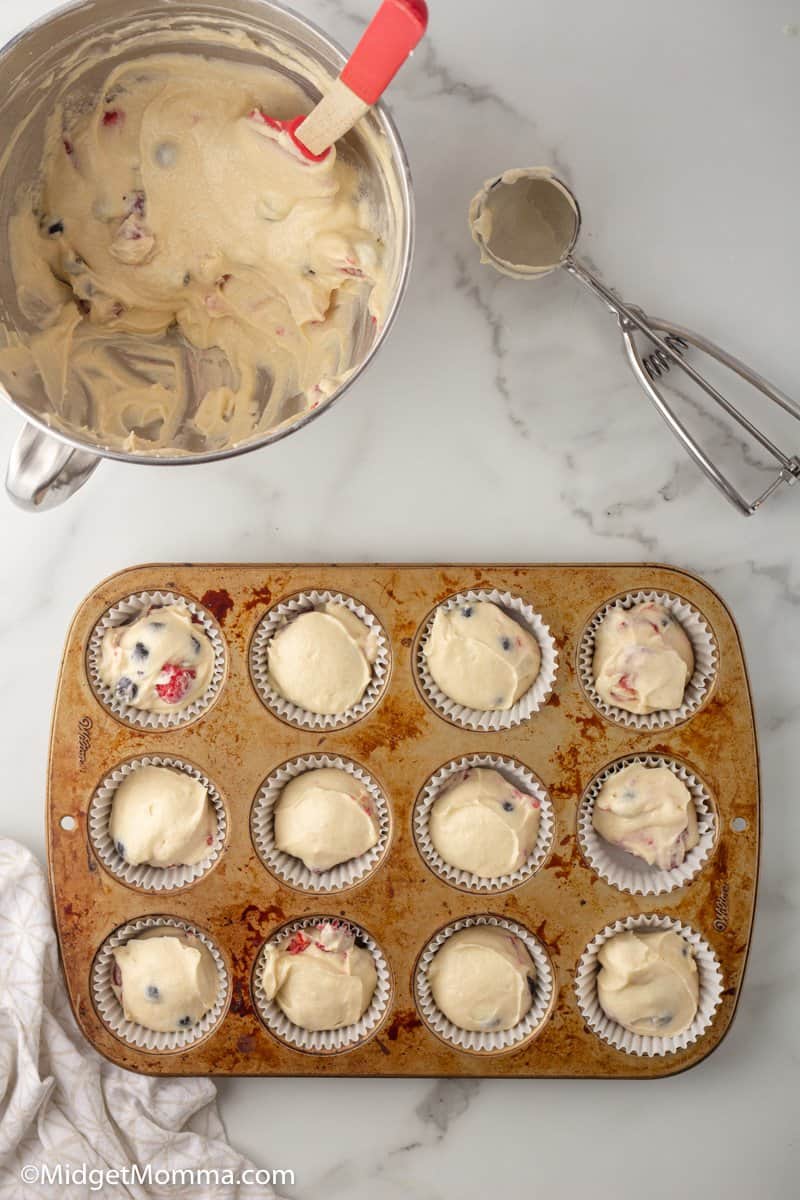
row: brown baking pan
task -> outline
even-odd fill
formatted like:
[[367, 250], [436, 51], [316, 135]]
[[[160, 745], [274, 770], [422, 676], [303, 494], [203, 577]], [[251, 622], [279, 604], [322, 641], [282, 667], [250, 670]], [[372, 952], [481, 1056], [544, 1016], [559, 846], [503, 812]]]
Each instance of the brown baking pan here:
[[[758, 759], [749, 684], [736, 624], [721, 598], [700, 579], [680, 569], [650, 564], [544, 565], [327, 565], [165, 564], [133, 567], [103, 582], [82, 602], [69, 631], [58, 684], [52, 728], [47, 815], [50, 876], [58, 935], [71, 1004], [85, 1036], [105, 1057], [128, 1069], [155, 1074], [652, 1078], [677, 1073], [700, 1062], [722, 1041], [733, 1019], [746, 965], [756, 896], [760, 831]], [[585, 1025], [576, 1001], [573, 973], [586, 944], [605, 926], [634, 913], [676, 917], [703, 936], [717, 955], [723, 978], [722, 1001], [707, 1031], [685, 1049], [656, 1058], [627, 1054], [602, 1040]], [[413, 654], [420, 630], [436, 603], [473, 587], [506, 590], [528, 601], [547, 623], [558, 645], [558, 672], [553, 692], [538, 714], [505, 732], [482, 732], [456, 727], [430, 708], [417, 683]], [[391, 670], [379, 703], [355, 725], [333, 731], [296, 729], [269, 712], [249, 678], [248, 651], [256, 626], [272, 605], [310, 588], [340, 591], [360, 601], [380, 619], [391, 641]], [[583, 789], [607, 763], [630, 753], [653, 753], [683, 759], [708, 786], [716, 811], [718, 837], [710, 857], [692, 882], [660, 897], [628, 895], [602, 880], [583, 858], [575, 827]], [[412, 830], [412, 808], [428, 777], [449, 760], [471, 752], [513, 756], [540, 778], [554, 803], [556, 826], [550, 854], [535, 875], [510, 891], [482, 895], [457, 889], [435, 875], [418, 852]], [[704, 616], [716, 639], [719, 657], [716, 681], [697, 714], [676, 727], [641, 732], [611, 723], [587, 701], [576, 674], [577, 644], [590, 617], [613, 596], [637, 590], [661, 590], [683, 597]], [[392, 811], [391, 844], [375, 872], [348, 890], [323, 896], [296, 890], [268, 872], [256, 853], [250, 834], [250, 809], [261, 784], [276, 767], [299, 754], [337, 753], [366, 767], [383, 789]], [[555, 995], [551, 1013], [535, 1037], [504, 1053], [473, 1054], [445, 1043], [426, 1027], [415, 1002], [413, 980], [416, 958], [435, 932], [458, 917], [486, 913], [519, 922], [540, 938], [555, 968]], [[192, 724], [162, 731], [130, 728], [111, 715], [96, 699], [86, 673], [86, 646], [105, 610], [130, 594], [156, 590], [176, 592], [203, 605], [218, 621], [227, 649], [227, 672], [216, 702]], [[391, 967], [392, 999], [384, 1019], [371, 1038], [337, 1054], [313, 1054], [287, 1045], [268, 1031], [256, 1011], [250, 988], [253, 964], [264, 941], [286, 922], [314, 914], [348, 917], [377, 939]], [[197, 765], [219, 788], [227, 808], [227, 842], [214, 869], [184, 889], [158, 893], [127, 886], [104, 869], [87, 835], [87, 813], [94, 791], [119, 762], [146, 754], [172, 755]], [[182, 1051], [154, 1053], [128, 1044], [107, 1028], [94, 1005], [90, 983], [94, 955], [114, 928], [151, 913], [193, 921], [215, 941], [227, 964], [232, 985], [223, 1017], [204, 1039]]]

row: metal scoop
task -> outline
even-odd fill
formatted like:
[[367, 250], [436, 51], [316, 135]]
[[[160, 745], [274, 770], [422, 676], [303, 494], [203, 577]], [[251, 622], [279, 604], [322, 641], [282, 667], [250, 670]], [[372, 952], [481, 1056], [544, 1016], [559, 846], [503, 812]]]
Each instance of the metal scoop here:
[[[624, 303], [586, 267], [572, 256], [581, 224], [579, 205], [566, 185], [547, 168], [512, 169], [485, 184], [470, 206], [470, 224], [473, 237], [481, 249], [481, 259], [505, 274], [518, 279], [536, 279], [561, 267], [585, 284], [616, 315], [631, 370], [665, 421], [692, 458], [739, 512], [751, 516], [781, 484], [795, 484], [800, 478], [800, 457], [785, 454], [684, 358], [691, 349], [706, 353], [800, 421], [800, 406], [735, 357], [698, 334], [664, 320], [648, 317], [641, 308]], [[680, 420], [656, 384], [673, 366], [680, 369], [775, 460], [779, 469], [763, 492], [749, 502], [715, 463]], [[637, 342], [635, 335], [641, 333], [650, 341], [644, 351]]]

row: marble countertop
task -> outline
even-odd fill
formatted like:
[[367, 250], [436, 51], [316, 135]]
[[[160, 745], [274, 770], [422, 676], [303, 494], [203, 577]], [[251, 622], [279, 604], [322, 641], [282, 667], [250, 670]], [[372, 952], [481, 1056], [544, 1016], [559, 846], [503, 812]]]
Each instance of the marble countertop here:
[[[729, 508], [684, 456], [628, 373], [612, 318], [565, 274], [525, 287], [480, 268], [464, 222], [468, 200], [484, 178], [514, 164], [552, 163], [575, 189], [583, 210], [582, 252], [624, 296], [721, 341], [796, 397], [800, 392], [797, 346], [800, 164], [796, 119], [800, 104], [800, 8], [796, 0], [676, 0], [668, 6], [624, 0], [565, 0], [562, 4], [432, 0], [431, 36], [390, 90], [390, 103], [409, 151], [418, 198], [419, 240], [412, 283], [395, 331], [373, 367], [335, 411], [277, 447], [220, 465], [168, 471], [104, 464], [83, 491], [62, 509], [32, 518], [0, 499], [0, 656], [2, 660], [2, 830], [44, 856], [43, 809], [50, 706], [63, 635], [79, 600], [102, 576], [145, 560], [662, 560], [696, 570], [721, 592], [738, 618], [749, 662], [760, 733], [765, 821], [759, 910], [749, 970], [734, 1028], [719, 1051], [694, 1071], [655, 1084], [598, 1082], [222, 1081], [221, 1102], [231, 1139], [258, 1162], [296, 1168], [295, 1194], [305, 1199], [482, 1198], [496, 1181], [510, 1195], [639, 1197], [762, 1196], [777, 1200], [794, 1192], [800, 1161], [797, 1126], [799, 912], [800, 642], [800, 488], [780, 494], [749, 523]], [[344, 44], [353, 45], [374, 0], [294, 0]], [[0, 42], [53, 6], [50, 0], [5, 0], [0, 11]], [[712, 444], [735, 464], [744, 453], [739, 438], [713, 422], [704, 426]], [[6, 455], [20, 422], [2, 406], [0, 440]], [[800, 428], [786, 421], [783, 441], [800, 449]]]

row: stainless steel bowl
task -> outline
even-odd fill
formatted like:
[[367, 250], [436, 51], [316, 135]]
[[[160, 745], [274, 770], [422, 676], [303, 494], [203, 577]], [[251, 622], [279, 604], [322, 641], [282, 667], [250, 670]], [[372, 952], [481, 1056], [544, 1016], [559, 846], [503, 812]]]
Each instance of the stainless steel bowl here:
[[[8, 245], [8, 222], [21, 181], [35, 177], [41, 163], [45, 122], [60, 94], [92, 95], [115, 64], [143, 53], [193, 49], [243, 61], [258, 61], [292, 76], [314, 101], [321, 94], [314, 78], [335, 79], [345, 62], [344, 52], [306, 19], [268, 0], [125, 0], [82, 0], [29, 27], [0, 52], [0, 150], [5, 149], [0, 167], [0, 326], [23, 336], [32, 330], [18, 307]], [[314, 410], [304, 409], [291, 419], [232, 446], [129, 452], [106, 444], [90, 430], [59, 424], [42, 386], [25, 395], [5, 395], [28, 421], [12, 451], [5, 485], [10, 496], [23, 507], [37, 511], [59, 504], [82, 485], [103, 457], [151, 465], [181, 465], [227, 458], [278, 441], [329, 409], [366, 368], [390, 330], [406, 287], [413, 251], [414, 214], [411, 179], [406, 156], [392, 119], [379, 104], [347, 138], [345, 152], [360, 159], [373, 204], [385, 215], [388, 281], [386, 315], [380, 328], [370, 328], [355, 348], [350, 375]], [[211, 32], [219, 41], [207, 41]]]

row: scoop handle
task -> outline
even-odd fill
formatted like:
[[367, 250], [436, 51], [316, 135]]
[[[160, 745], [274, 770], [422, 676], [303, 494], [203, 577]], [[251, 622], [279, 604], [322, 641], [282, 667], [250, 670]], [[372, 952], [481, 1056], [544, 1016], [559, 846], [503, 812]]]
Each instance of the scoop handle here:
[[375, 104], [425, 33], [428, 20], [428, 12], [425, 0], [384, 0], [367, 28], [340, 76], [343, 83], [368, 106]]

